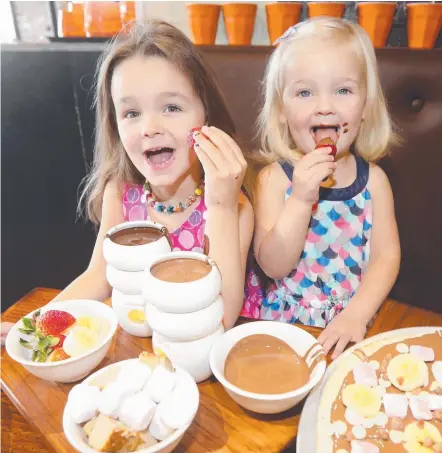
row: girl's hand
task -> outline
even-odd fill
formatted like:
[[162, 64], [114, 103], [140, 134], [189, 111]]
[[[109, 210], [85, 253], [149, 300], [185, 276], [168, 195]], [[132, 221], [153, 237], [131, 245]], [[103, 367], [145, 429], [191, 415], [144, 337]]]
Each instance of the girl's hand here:
[[336, 316], [328, 325], [318, 338], [318, 342], [322, 345], [326, 355], [336, 343], [336, 346], [331, 358], [334, 360], [343, 352], [348, 343], [352, 342], [357, 343], [363, 340], [366, 333], [367, 327], [366, 323], [359, 319], [349, 315], [345, 308], [341, 313]]
[[331, 151], [331, 147], [324, 147], [315, 150], [303, 156], [295, 165], [293, 173], [293, 183], [291, 196], [299, 201], [312, 205], [318, 201], [319, 195], [319, 190], [321, 182], [333, 173], [336, 168], [336, 164], [333, 156], [329, 155]]
[[213, 126], [203, 126], [201, 130], [202, 134], [198, 132], [194, 132], [194, 136], [195, 144], [194, 149], [203, 167], [205, 174], [205, 202], [207, 207], [218, 207], [237, 208], [239, 195], [246, 170], [247, 164], [241, 150], [232, 138], [227, 134], [221, 130]]
[[9, 322], [2, 322], [0, 325], [0, 337], [1, 345], [2, 347], [5, 343], [6, 337], [8, 333], [14, 324]]

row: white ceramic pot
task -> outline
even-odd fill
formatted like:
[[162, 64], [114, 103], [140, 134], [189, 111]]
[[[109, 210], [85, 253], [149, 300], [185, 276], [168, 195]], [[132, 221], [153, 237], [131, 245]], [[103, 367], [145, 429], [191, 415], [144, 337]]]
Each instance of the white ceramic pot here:
[[132, 295], [142, 295], [142, 288], [143, 280], [145, 277], [145, 273], [142, 271], [134, 271], [132, 272], [120, 270], [111, 265], [108, 264], [106, 268], [106, 277], [108, 282], [112, 287], [125, 294]]
[[194, 379], [197, 383], [203, 381], [212, 375], [209, 362], [209, 357], [211, 348], [216, 339], [222, 335], [224, 331], [222, 323], [217, 330], [211, 335], [192, 341], [175, 341], [169, 338], [162, 336], [156, 332], [153, 332], [152, 341], [153, 348], [156, 353], [160, 353], [160, 349], [171, 360], [173, 364], [185, 369]]
[[[158, 258], [151, 263], [145, 271], [145, 276], [142, 283], [142, 291], [146, 301], [164, 312], [173, 313], [186, 313], [195, 312], [203, 309], [211, 305], [221, 292], [221, 275], [214, 261], [205, 255], [194, 252], [182, 252], [178, 251], [169, 253]], [[211, 265], [211, 270], [207, 276], [195, 281], [178, 283], [163, 281], [156, 278], [151, 274], [151, 270], [154, 265], [170, 260], [179, 258], [184, 259], [193, 259], [202, 261]]]
[[152, 335], [152, 331], [146, 318], [145, 311], [145, 303], [142, 295], [127, 295], [119, 291], [114, 288], [112, 292], [112, 306], [118, 318], [120, 326], [127, 332], [132, 335], [140, 337], [149, 337]]
[[[76, 317], [84, 315], [98, 316], [108, 320], [110, 328], [108, 333], [101, 343], [101, 344], [84, 354], [79, 356], [56, 362], [48, 362], [40, 363], [31, 361], [31, 351], [24, 348], [19, 344], [19, 338], [26, 338], [26, 336], [19, 332], [18, 328], [22, 327], [22, 320], [18, 321], [11, 329], [8, 334], [6, 340], [6, 351], [11, 358], [21, 364], [28, 371], [38, 377], [45, 380], [66, 383], [75, 382], [85, 377], [105, 358], [110, 347], [112, 338], [116, 331], [118, 324], [117, 317], [111, 308], [107, 305], [101, 302], [90, 300], [72, 300], [60, 302], [52, 303], [41, 308], [42, 313], [49, 310], [59, 310], [66, 311]], [[33, 312], [26, 315], [27, 318], [32, 317]]]
[[[296, 326], [287, 323], [266, 321], [258, 321], [236, 326], [215, 340], [210, 355], [210, 364], [214, 375], [223, 386], [232, 399], [245, 408], [258, 413], [268, 414], [279, 413], [289, 409], [300, 403], [319, 382], [324, 374], [326, 367], [325, 355], [322, 347], [313, 336], [306, 331]], [[299, 356], [304, 357], [308, 351], [308, 355], [305, 358], [307, 365], [313, 367], [308, 383], [302, 387], [293, 391], [280, 394], [261, 394], [245, 391], [231, 384], [224, 376], [224, 367], [227, 356], [234, 345], [243, 338], [256, 334], [264, 334], [273, 336], [287, 343]], [[317, 361], [318, 356], [324, 359]]]
[[146, 316], [152, 329], [160, 334], [173, 340], [184, 341], [189, 341], [198, 339], [214, 333], [218, 329], [224, 314], [224, 305], [222, 297], [220, 295], [212, 304], [205, 308], [195, 312], [179, 314], [163, 312], [151, 304], [146, 304]]
[[[167, 229], [163, 225], [149, 221], [132, 221], [120, 224], [110, 229], [107, 233], [103, 243], [103, 254], [107, 263], [118, 269], [126, 271], [142, 271], [147, 268], [151, 261], [160, 255], [170, 252], [171, 250]], [[146, 244], [134, 246], [121, 245], [112, 241], [109, 237], [118, 231], [134, 227], [147, 227], [156, 229], [164, 235], [161, 238], [153, 242]]]

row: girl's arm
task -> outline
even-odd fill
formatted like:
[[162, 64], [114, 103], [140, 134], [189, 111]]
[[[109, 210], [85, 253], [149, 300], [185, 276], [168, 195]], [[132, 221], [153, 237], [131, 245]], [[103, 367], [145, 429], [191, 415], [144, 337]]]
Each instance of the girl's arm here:
[[241, 192], [237, 209], [226, 209], [222, 207], [211, 207], [208, 212], [207, 231], [210, 246], [209, 255], [218, 265], [222, 278], [222, 293], [225, 309], [223, 324], [226, 329], [232, 328], [238, 317], [242, 307], [244, 298], [244, 288], [247, 257], [253, 233], [254, 220], [252, 207], [247, 198]]
[[244, 294], [245, 271], [247, 256], [253, 233], [253, 212], [250, 204], [246, 198], [241, 192], [241, 186], [246, 171], [247, 165], [241, 150], [232, 138], [224, 132], [217, 128], [204, 126], [201, 133], [194, 132], [195, 145], [194, 149], [204, 169], [205, 177], [205, 201], [207, 208], [207, 216], [206, 231], [209, 238], [210, 249], [209, 254], [216, 262], [220, 270], [222, 278], [222, 294], [224, 302], [224, 326], [227, 330], [232, 327], [237, 319], [243, 304]]
[[109, 182], [104, 191], [101, 223], [97, 237], [91, 260], [87, 269], [71, 283], [58, 295], [50, 302], [55, 302], [73, 299], [89, 299], [101, 301], [111, 296], [111, 289], [106, 278], [106, 263], [103, 254], [103, 244], [104, 236], [110, 228], [124, 221], [122, 206], [122, 193], [114, 182]]
[[288, 275], [296, 266], [300, 258], [305, 242], [312, 209], [312, 204], [304, 203], [291, 196], [285, 202], [285, 193], [289, 180], [278, 163], [274, 163], [262, 170], [259, 176], [256, 191], [254, 251], [256, 258], [260, 266], [267, 276], [274, 279], [281, 279]]
[[276, 279], [281, 279], [285, 277], [297, 266], [305, 243], [313, 205], [318, 199], [320, 185], [324, 178], [330, 175], [336, 167], [333, 157], [329, 155], [330, 147], [315, 150], [307, 154], [298, 161], [293, 172], [293, 179], [292, 192], [285, 202], [285, 192], [289, 182], [284, 172], [278, 162], [273, 164], [262, 171], [258, 180], [256, 199], [256, 227], [254, 245], [255, 255], [260, 266], [269, 277]]
[[394, 202], [391, 187], [387, 177], [381, 168], [371, 164], [368, 186], [372, 196], [373, 214], [373, 223], [371, 239], [370, 259], [358, 290], [344, 310], [331, 322], [318, 339], [324, 346], [326, 353], [336, 344], [335, 350], [332, 358], [337, 357], [345, 348], [349, 342], [359, 342], [365, 337], [366, 327], [390, 292], [396, 280], [400, 264], [400, 244], [394, 209]]

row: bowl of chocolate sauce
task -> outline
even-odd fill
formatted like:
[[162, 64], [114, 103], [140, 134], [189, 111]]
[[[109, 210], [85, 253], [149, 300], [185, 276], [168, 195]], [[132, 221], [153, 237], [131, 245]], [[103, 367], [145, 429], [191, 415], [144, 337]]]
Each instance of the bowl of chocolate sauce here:
[[146, 302], [165, 312], [178, 314], [194, 312], [204, 309], [213, 303], [220, 293], [221, 289], [221, 276], [217, 266], [212, 259], [205, 255], [194, 252], [185, 252], [175, 251], [159, 257], [151, 263], [144, 273], [143, 292]]
[[264, 414], [280, 413], [292, 408], [302, 401], [319, 382], [324, 374], [326, 367], [326, 358], [322, 347], [311, 334], [296, 326], [285, 323], [265, 321], [255, 321], [238, 326], [226, 332], [214, 342], [210, 355], [210, 365], [213, 373], [228, 393], [238, 404], [251, 411]]
[[157, 223], [149, 221], [133, 221], [120, 224], [110, 229], [106, 235], [103, 244], [103, 253], [107, 263], [118, 270], [134, 272], [139, 271], [144, 271], [153, 260], [159, 256], [171, 251], [170, 241], [167, 229], [163, 226]]

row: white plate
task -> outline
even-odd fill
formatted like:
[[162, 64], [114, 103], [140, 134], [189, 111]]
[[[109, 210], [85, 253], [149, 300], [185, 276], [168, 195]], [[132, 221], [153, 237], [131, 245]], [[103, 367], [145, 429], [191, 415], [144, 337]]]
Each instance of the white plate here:
[[373, 342], [401, 335], [415, 335], [431, 333], [441, 329], [441, 327], [415, 327], [411, 328], [405, 328], [382, 333], [366, 339], [350, 348], [341, 355], [333, 364], [329, 366], [320, 384], [309, 394], [302, 411], [297, 436], [296, 451], [304, 453], [318, 453], [316, 448], [318, 411], [320, 401], [325, 384], [332, 374], [342, 361], [356, 350]]
[[[63, 428], [65, 436], [71, 445], [78, 451], [82, 453], [98, 453], [88, 445], [86, 436], [81, 426], [75, 423], [70, 415], [69, 406], [68, 402], [64, 408], [63, 417]], [[166, 439], [148, 448], [136, 451], [143, 453], [169, 453], [175, 448], [181, 440], [185, 432], [193, 421], [193, 418], [187, 425], [175, 431]], [[185, 379], [189, 387], [189, 393], [193, 392], [198, 400], [197, 408], [199, 405], [199, 391], [197, 386], [192, 377], [186, 371], [179, 367], [175, 367], [178, 374], [178, 379]], [[138, 360], [139, 359], [130, 359], [123, 361], [117, 362], [107, 366], [99, 370], [86, 378], [82, 383], [88, 383], [97, 376], [103, 373], [111, 367], [116, 366], [122, 369], [125, 365]]]

